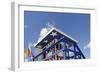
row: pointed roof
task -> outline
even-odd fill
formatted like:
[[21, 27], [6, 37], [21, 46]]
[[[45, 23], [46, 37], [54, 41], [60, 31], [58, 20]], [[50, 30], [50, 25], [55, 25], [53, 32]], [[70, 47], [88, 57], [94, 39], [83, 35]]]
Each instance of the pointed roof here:
[[60, 37], [65, 37], [73, 42], [76, 42], [77, 44], [78, 41], [71, 37], [66, 34], [58, 29], [54, 27], [45, 35], [45, 36], [38, 41], [37, 42], [34, 46], [37, 47], [37, 46], [41, 48], [43, 46], [46, 44], [47, 44], [47, 42], [52, 40], [54, 38], [52, 37], [62, 38]]

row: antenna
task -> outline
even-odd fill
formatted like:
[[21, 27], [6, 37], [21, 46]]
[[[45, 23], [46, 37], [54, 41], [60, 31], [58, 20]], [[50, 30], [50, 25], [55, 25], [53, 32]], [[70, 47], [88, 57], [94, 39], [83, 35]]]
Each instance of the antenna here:
[[51, 29], [52, 28], [55, 26], [55, 21], [54, 23], [53, 19], [51, 23], [49, 22], [46, 24], [47, 28]]

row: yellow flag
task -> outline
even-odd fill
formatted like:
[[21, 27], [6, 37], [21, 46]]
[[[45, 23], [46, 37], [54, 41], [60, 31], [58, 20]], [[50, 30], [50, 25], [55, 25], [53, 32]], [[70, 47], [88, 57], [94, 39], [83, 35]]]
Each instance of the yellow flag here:
[[30, 55], [30, 49], [28, 47], [25, 53], [28, 58]]

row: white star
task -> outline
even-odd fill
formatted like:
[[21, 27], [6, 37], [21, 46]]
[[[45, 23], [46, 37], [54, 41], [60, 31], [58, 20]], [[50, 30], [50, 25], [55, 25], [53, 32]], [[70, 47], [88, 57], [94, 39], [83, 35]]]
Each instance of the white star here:
[[39, 45], [38, 48], [42, 48], [43, 47]]
[[46, 43], [49, 41], [45, 40], [43, 41]]
[[52, 37], [57, 36], [57, 32], [52, 32], [50, 35], [54, 36]]

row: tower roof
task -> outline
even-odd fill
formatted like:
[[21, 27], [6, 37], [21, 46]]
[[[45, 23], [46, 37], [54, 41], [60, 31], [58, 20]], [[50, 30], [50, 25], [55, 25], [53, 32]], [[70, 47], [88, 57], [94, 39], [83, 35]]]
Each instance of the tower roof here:
[[45, 36], [38, 41], [37, 42], [34, 46], [37, 48], [37, 46], [40, 47], [40, 48], [44, 46], [49, 42], [55, 38], [59, 38], [60, 39], [62, 37], [64, 37], [73, 42], [76, 42], [77, 44], [78, 41], [66, 34], [58, 29], [54, 27], [45, 35]]

